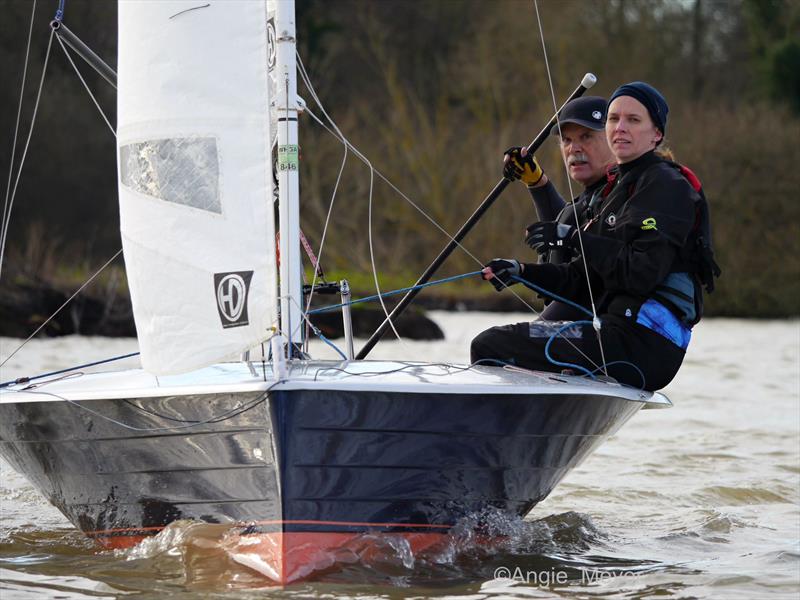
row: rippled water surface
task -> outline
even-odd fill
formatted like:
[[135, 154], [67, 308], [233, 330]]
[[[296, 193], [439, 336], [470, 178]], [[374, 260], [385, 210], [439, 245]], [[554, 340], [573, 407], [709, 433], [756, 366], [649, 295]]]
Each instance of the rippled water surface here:
[[[132, 551], [99, 551], [8, 466], [0, 463], [0, 599], [19, 598], [231, 598], [306, 597], [329, 598], [596, 598], [797, 598], [800, 588], [800, 322], [709, 320], [699, 324], [682, 371], [665, 391], [675, 404], [670, 410], [641, 411], [621, 431], [559, 485], [524, 521], [489, 515], [490, 533], [502, 535], [501, 542], [487, 546], [469, 519], [461, 524], [445, 546], [416, 557], [407, 548], [379, 538], [368, 540], [381, 548], [380, 561], [365, 566], [357, 548], [333, 558], [336, 562], [312, 581], [281, 589], [272, 588], [257, 574], [229, 559], [219, 527], [180, 521]], [[2, 381], [136, 350], [136, 341], [76, 337], [32, 342], [1, 370]], [[370, 357], [467, 361], [469, 339], [488, 325], [525, 319], [525, 315], [466, 313], [432, 313], [449, 337], [444, 342], [382, 342]], [[1, 356], [6, 356], [19, 342], [3, 338]], [[316, 357], [332, 357], [324, 347], [311, 347]]]

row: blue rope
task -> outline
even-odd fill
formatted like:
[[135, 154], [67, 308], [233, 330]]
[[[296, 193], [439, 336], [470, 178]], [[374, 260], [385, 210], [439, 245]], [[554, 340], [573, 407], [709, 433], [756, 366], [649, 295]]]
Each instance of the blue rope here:
[[54, 19], [57, 21], [61, 22], [63, 20], [65, 5], [65, 0], [59, 0], [58, 8], [55, 15]]
[[528, 288], [538, 292], [556, 300], [571, 306], [583, 312], [589, 316], [594, 317], [593, 313], [586, 308], [574, 302], [556, 294], [538, 286], [518, 276], [511, 276], [512, 280], [522, 283]]
[[[593, 323], [588, 321], [575, 321], [561, 328], [550, 337], [545, 347], [545, 356], [549, 362], [555, 365], [578, 369], [593, 379], [597, 379], [594, 374], [612, 365], [628, 365], [637, 371], [642, 380], [642, 385], [641, 389], [643, 390], [646, 384], [646, 379], [641, 369], [633, 363], [626, 361], [614, 361], [604, 364], [600, 368], [590, 371], [579, 365], [568, 363], [564, 363], [557, 361], [550, 356], [549, 351], [551, 345], [556, 336], [573, 324], [586, 324], [593, 325]], [[551, 292], [517, 276], [513, 276], [510, 278], [523, 284], [527, 287], [582, 311], [590, 317], [594, 317], [593, 313], [584, 307], [576, 303]]]
[[579, 370], [588, 376], [592, 379], [597, 379], [593, 372], [580, 365], [558, 361], [550, 355], [550, 347], [557, 336], [563, 331], [573, 326], [586, 325], [584, 324], [592, 325], [592, 321], [574, 321], [568, 323], [561, 327], [554, 333], [549, 338], [545, 346], [545, 356], [549, 362], [557, 366], [572, 368]]
[[316, 334], [319, 338], [322, 341], [332, 348], [341, 356], [343, 360], [347, 361], [348, 357], [332, 342], [320, 332], [316, 332]]
[[627, 361], [619, 360], [606, 363], [600, 367], [594, 370], [593, 373], [596, 373], [600, 371], [613, 365], [626, 365], [630, 366], [637, 371], [642, 380], [642, 385], [639, 390], [644, 390], [646, 383], [646, 379], [642, 370], [637, 366], [633, 363]]
[[376, 300], [381, 298], [399, 294], [418, 289], [450, 282], [473, 276], [481, 273], [480, 270], [438, 280], [387, 292], [350, 301], [349, 303], [342, 303], [323, 307], [308, 311], [308, 315], [326, 312], [340, 308], [349, 304], [350, 305]]
[[76, 366], [31, 377], [23, 377], [0, 384], [0, 388], [6, 387], [13, 384], [18, 384], [25, 383], [46, 377], [57, 375], [81, 369], [99, 365], [136, 356], [140, 354], [138, 352], [128, 354]]

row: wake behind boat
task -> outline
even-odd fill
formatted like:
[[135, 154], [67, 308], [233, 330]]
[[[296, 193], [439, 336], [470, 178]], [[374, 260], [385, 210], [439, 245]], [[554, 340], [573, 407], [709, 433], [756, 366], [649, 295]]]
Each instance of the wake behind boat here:
[[[601, 380], [499, 367], [355, 360], [312, 361], [299, 352], [309, 305], [303, 291], [300, 249], [297, 122], [303, 106], [297, 97], [293, 2], [210, 2], [187, 12], [185, 2], [120, 2], [118, 161], [122, 239], [144, 369], [87, 375], [78, 373], [45, 382], [12, 385], [0, 395], [0, 453], [80, 529], [105, 547], [129, 547], [182, 518], [239, 527], [240, 561], [280, 583], [297, 580], [328, 564], [325, 554], [373, 532], [400, 537], [415, 551], [438, 544], [461, 518], [489, 509], [525, 516], [566, 474], [642, 407], [669, 407], [666, 397]], [[221, 363], [225, 357], [260, 346], [271, 350], [269, 361]], [[277, 180], [280, 222], [273, 223], [273, 177]], [[273, 242], [280, 231], [280, 260]]]

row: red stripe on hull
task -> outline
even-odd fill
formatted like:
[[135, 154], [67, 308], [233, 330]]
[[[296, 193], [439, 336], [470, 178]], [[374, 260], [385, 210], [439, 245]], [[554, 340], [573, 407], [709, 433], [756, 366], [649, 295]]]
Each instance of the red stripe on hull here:
[[[305, 579], [316, 573], [334, 568], [336, 564], [360, 563], [367, 564], [378, 562], [389, 553], [395, 554], [399, 543], [405, 544], [414, 556], [434, 547], [445, 539], [447, 534], [443, 532], [317, 532], [269, 532], [234, 534], [229, 533], [219, 538], [220, 546], [231, 560], [268, 578], [277, 584], [286, 584]], [[93, 539], [105, 549], [130, 549], [153, 535], [117, 535], [105, 536], [94, 534]]]
[[376, 562], [386, 555], [387, 550], [394, 552], [397, 542], [405, 542], [414, 556], [442, 542], [446, 534], [432, 533], [383, 532], [372, 535], [365, 533], [311, 532], [274, 532], [242, 535], [226, 544], [226, 549], [232, 560], [259, 572], [281, 585], [305, 579], [317, 572], [328, 570], [337, 564], [358, 562], [364, 564]]
[[97, 544], [101, 546], [105, 549], [127, 549], [135, 546], [145, 539], [151, 537], [157, 532], [151, 535], [142, 535], [136, 536], [132, 535], [128, 536], [91, 536]]

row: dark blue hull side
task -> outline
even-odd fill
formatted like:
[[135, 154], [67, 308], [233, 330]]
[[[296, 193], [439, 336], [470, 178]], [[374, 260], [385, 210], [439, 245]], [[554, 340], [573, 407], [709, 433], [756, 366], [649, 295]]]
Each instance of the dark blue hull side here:
[[81, 401], [79, 407], [67, 402], [0, 403], [0, 453], [79, 528], [109, 545], [124, 545], [112, 539], [153, 534], [177, 518], [242, 525], [247, 532], [445, 531], [463, 516], [491, 507], [522, 516], [549, 494], [561, 478], [641, 407], [640, 403], [609, 396], [426, 394], [383, 392], [298, 390], [263, 393], [247, 393]]
[[611, 397], [494, 395], [424, 394], [307, 391], [278, 393], [272, 401], [273, 422], [280, 425], [276, 438], [281, 478], [285, 531], [342, 530], [341, 523], [372, 523], [387, 529], [453, 525], [460, 518], [491, 507], [524, 516], [534, 505], [546, 497], [569, 470], [581, 461], [615, 429], [641, 408], [639, 403]]

